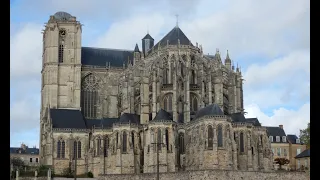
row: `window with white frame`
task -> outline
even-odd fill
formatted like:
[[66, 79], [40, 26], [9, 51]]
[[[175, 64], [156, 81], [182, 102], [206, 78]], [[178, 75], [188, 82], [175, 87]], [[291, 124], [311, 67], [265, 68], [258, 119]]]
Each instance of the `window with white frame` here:
[[300, 160], [298, 160], [297, 163], [297, 169], [301, 168], [300, 167]]
[[275, 151], [273, 147], [272, 150], [273, 156], [275, 153]]
[[278, 148], [277, 151], [277, 156], [281, 156], [281, 148]]
[[285, 157], [286, 155], [287, 157], [287, 149], [284, 148], [283, 152]]
[[296, 144], [300, 144], [300, 139], [296, 139]]
[[278, 136], [276, 136], [276, 142], [280, 142], [280, 137]]
[[269, 141], [272, 142], [273, 142], [273, 136], [269, 136]]
[[308, 161], [309, 160], [305, 159], [305, 167], [308, 167]]
[[301, 149], [299, 147], [297, 150], [297, 154], [298, 156], [301, 152]]
[[282, 138], [282, 142], [284, 142], [285, 144], [286, 140], [286, 136], [283, 136]]

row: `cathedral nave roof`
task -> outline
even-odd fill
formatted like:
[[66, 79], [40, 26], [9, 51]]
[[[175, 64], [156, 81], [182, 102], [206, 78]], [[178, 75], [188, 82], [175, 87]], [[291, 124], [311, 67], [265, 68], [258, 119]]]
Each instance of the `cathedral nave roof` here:
[[210, 105], [205, 107], [199, 110], [196, 114], [194, 118], [194, 119], [198, 119], [198, 118], [208, 115], [224, 115], [223, 111], [220, 108], [217, 104], [212, 104]]

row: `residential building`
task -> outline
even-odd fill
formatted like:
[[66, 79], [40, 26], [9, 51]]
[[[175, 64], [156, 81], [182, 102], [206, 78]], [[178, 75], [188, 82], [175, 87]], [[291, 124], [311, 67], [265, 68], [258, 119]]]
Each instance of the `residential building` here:
[[10, 147], [10, 159], [17, 158], [19, 158], [24, 161], [24, 164], [28, 166], [38, 166], [39, 164], [39, 149], [35, 147], [31, 148], [22, 143], [20, 147]]
[[301, 167], [307, 168], [305, 169], [310, 169], [310, 149], [306, 149], [295, 157], [296, 161], [296, 168], [297, 170], [304, 169]]
[[[279, 158], [283, 158], [290, 159], [289, 154], [289, 143], [288, 143], [286, 134], [283, 128], [283, 125], [279, 125], [279, 127], [266, 127], [267, 129], [267, 134], [269, 138], [269, 140], [271, 144], [271, 148], [273, 153], [273, 157], [274, 159]], [[275, 164], [275, 169], [279, 168], [277, 167], [279, 166]], [[283, 166], [283, 168], [287, 169], [288, 168], [287, 166]]]
[[306, 150], [306, 145], [301, 142], [299, 138], [295, 135], [287, 135], [287, 139], [289, 143], [289, 154], [290, 160], [290, 169], [299, 169], [296, 166], [297, 162], [295, 157], [300, 154], [304, 151]]

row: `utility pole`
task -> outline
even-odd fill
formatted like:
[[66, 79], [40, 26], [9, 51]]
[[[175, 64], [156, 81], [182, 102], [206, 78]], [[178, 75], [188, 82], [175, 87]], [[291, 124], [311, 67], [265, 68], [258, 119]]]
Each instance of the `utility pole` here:
[[157, 158], [157, 180], [159, 180], [159, 147], [161, 144], [165, 144], [163, 143], [159, 142], [161, 143], [158, 142], [156, 143], [150, 143], [152, 144], [156, 144], [156, 148]]

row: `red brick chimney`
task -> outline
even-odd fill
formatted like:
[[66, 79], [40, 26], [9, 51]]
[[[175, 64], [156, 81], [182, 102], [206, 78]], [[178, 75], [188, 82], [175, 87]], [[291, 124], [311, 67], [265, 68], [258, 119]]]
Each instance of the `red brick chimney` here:
[[279, 128], [283, 129], [283, 125], [279, 125]]

